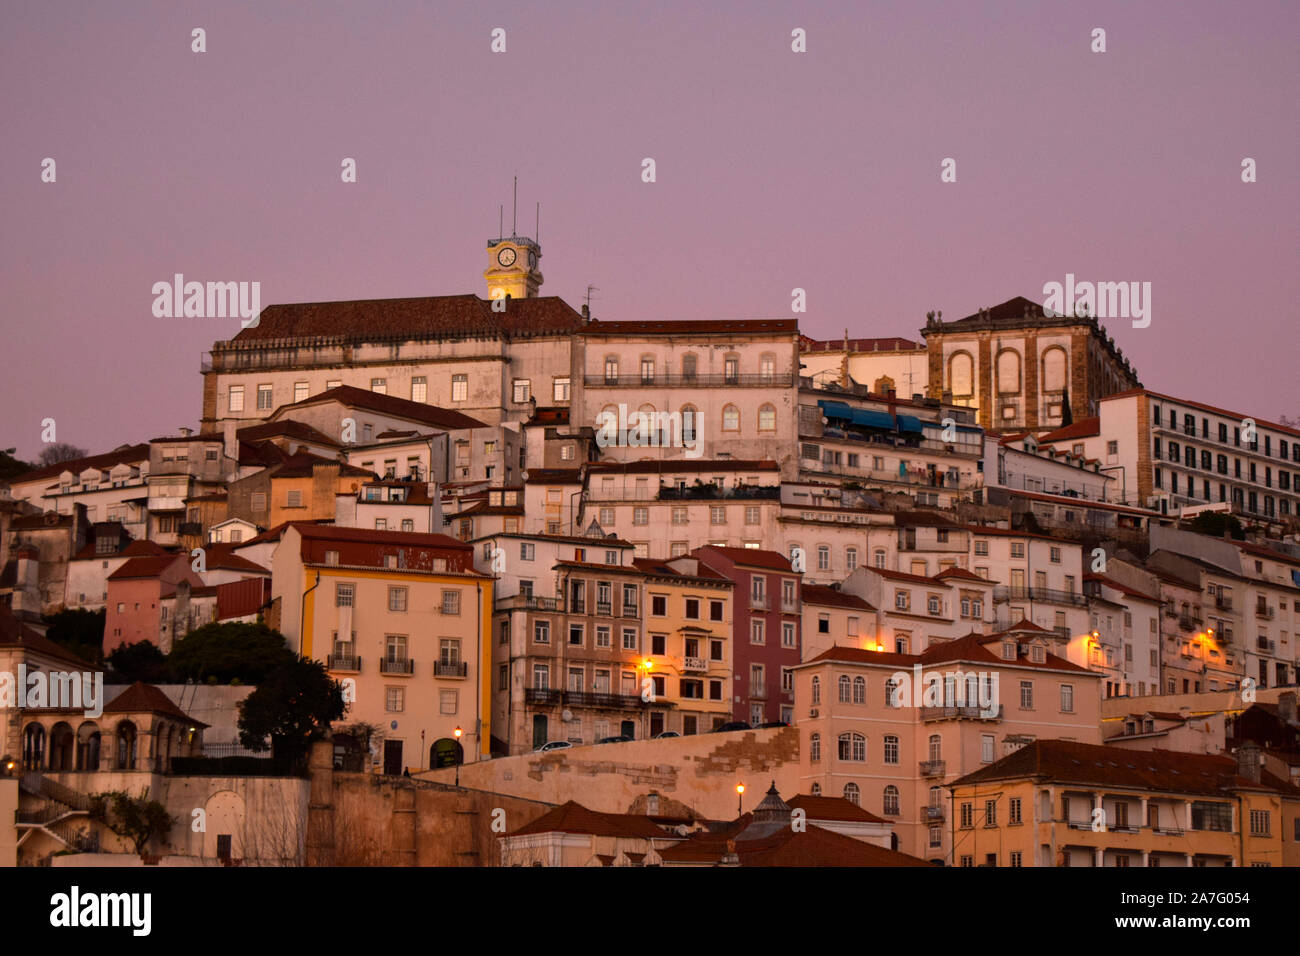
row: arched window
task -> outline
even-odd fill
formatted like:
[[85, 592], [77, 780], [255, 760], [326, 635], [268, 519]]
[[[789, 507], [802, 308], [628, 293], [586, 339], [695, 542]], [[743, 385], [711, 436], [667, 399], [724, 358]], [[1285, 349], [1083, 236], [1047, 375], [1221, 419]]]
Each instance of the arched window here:
[[810, 761], [815, 763], [820, 761], [821, 757], [821, 738], [819, 733], [812, 733], [809, 739], [809, 751]]
[[606, 384], [617, 384], [619, 373], [619, 358], [615, 355], [607, 355], [604, 360], [604, 374]]
[[45, 766], [45, 754], [46, 732], [44, 726], [38, 723], [31, 723], [24, 729], [23, 746], [23, 766], [25, 770], [43, 770]]
[[878, 395], [883, 395], [887, 393], [896, 391], [895, 381], [890, 376], [882, 376], [876, 380], [871, 389], [871, 392]]
[[1011, 349], [1004, 349], [997, 354], [997, 371], [998, 393], [1003, 394], [1019, 394], [1021, 390], [1021, 362], [1019, 353]]
[[850, 678], [846, 675], [841, 675], [838, 680], [839, 702], [845, 703], [849, 702], [851, 693], [851, 683]]
[[129, 721], [123, 721], [117, 725], [116, 736], [117, 740], [116, 753], [116, 767], [120, 770], [135, 770], [137, 763], [137, 732], [133, 723]]
[[653, 355], [645, 354], [640, 357], [640, 378], [641, 384], [653, 384], [655, 379], [655, 360]]
[[815, 796], [821, 795], [821, 786], [819, 782], [814, 782], [811, 787], [811, 794]]
[[974, 387], [973, 360], [971, 354], [962, 350], [953, 354], [949, 360], [949, 386], [954, 399], [963, 398], [969, 398], [973, 395]]
[[845, 560], [846, 570], [850, 572], [854, 571], [857, 567], [858, 563], [858, 550], [854, 547], [847, 547], [845, 553]]
[[725, 356], [724, 361], [724, 382], [727, 384], [737, 384], [739, 381], [739, 354], [732, 353]]
[[853, 703], [858, 704], [864, 704], [866, 697], [866, 684], [865, 680], [862, 676], [854, 677], [853, 684]]
[[844, 798], [855, 805], [860, 805], [860, 790], [857, 784], [851, 782], [845, 785], [843, 793]]
[[874, 566], [877, 568], [885, 568], [886, 564], [886, 551], [883, 549], [876, 549], [874, 552]]
[[866, 758], [866, 741], [864, 736], [860, 734], [847, 732], [839, 735], [838, 740], [838, 755], [840, 760], [860, 762], [864, 762]]
[[694, 442], [696, 439], [699, 413], [695, 406], [688, 404], [681, 409], [681, 428], [683, 441], [688, 442]]
[[814, 676], [811, 682], [811, 704], [815, 706], [820, 704], [820, 677]]
[[642, 446], [662, 445], [663, 439], [658, 433], [655, 407], [650, 404], [643, 404], [638, 410], [635, 423], [629, 421], [629, 430], [635, 429], [640, 436], [639, 440]]
[[1058, 346], [1049, 348], [1044, 352], [1042, 359], [1042, 389], [1047, 392], [1059, 392], [1065, 390], [1067, 379], [1067, 352], [1062, 348]]
[[740, 416], [739, 409], [734, 405], [726, 405], [722, 412], [722, 427], [723, 431], [739, 431], [740, 425]]
[[899, 791], [897, 787], [892, 785], [888, 785], [884, 788], [883, 797], [883, 814], [888, 816], [899, 815]]
[[775, 353], [763, 353], [760, 357], [760, 378], [763, 384], [770, 384], [774, 378], [776, 358]]
[[760, 432], [772, 432], [776, 430], [775, 419], [776, 414], [774, 406], [770, 404], [765, 404], [759, 408], [758, 415], [758, 428]]
[[941, 736], [936, 734], [929, 737], [929, 760], [934, 761], [942, 760], [942, 740]]
[[884, 763], [894, 765], [899, 764], [899, 737], [892, 735], [886, 735], [883, 739], [884, 752], [883, 757]]

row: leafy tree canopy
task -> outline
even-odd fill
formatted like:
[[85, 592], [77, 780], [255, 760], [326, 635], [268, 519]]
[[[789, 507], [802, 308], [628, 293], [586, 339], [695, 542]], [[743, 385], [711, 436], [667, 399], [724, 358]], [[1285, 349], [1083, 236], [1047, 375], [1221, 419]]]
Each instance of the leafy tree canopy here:
[[229, 683], [233, 681], [257, 684], [277, 668], [294, 660], [294, 654], [287, 648], [284, 635], [262, 623], [218, 623], [214, 622], [198, 628], [176, 642], [168, 659], [169, 670], [177, 681]]

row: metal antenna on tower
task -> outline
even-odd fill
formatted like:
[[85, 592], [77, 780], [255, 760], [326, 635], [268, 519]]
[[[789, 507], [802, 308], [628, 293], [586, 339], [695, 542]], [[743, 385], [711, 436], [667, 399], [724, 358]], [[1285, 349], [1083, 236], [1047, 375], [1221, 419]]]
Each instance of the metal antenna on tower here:
[[499, 242], [503, 237], [503, 203], [499, 207]]
[[517, 174], [514, 178], [514, 200], [512, 210], [512, 238], [517, 235]]
[[536, 215], [535, 240], [540, 245], [540, 202], [538, 201], [536, 205]]
[[590, 308], [591, 294], [594, 291], [598, 291], [598, 288], [593, 285], [588, 285], [586, 295], [586, 305]]

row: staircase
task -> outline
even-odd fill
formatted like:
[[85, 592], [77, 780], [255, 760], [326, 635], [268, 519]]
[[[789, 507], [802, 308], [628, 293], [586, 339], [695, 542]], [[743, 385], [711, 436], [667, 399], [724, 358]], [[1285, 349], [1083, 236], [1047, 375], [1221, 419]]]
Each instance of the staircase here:
[[21, 791], [40, 800], [34, 809], [19, 810], [16, 816], [16, 826], [20, 834], [17, 843], [20, 847], [34, 831], [42, 832], [62, 844], [67, 849], [82, 852], [99, 852], [99, 833], [92, 828], [84, 832], [76, 825], [82, 821], [89, 822], [90, 797], [46, 777], [38, 772], [28, 772], [21, 777], [19, 783]]

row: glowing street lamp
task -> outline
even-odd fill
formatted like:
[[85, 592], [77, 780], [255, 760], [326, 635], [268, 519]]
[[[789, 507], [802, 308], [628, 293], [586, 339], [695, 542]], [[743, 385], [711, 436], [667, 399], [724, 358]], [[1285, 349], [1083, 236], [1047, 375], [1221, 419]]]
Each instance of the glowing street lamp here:
[[455, 755], [456, 764], [455, 785], [459, 788], [459, 770], [462, 760], [462, 750], [460, 746], [460, 740], [463, 734], [462, 728], [458, 725], [453, 732], [457, 743], [457, 749]]
[[742, 782], [736, 785], [736, 791], [738, 795], [738, 818], [743, 814], [742, 803], [743, 795], [745, 788]]

